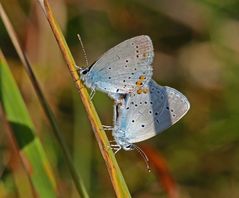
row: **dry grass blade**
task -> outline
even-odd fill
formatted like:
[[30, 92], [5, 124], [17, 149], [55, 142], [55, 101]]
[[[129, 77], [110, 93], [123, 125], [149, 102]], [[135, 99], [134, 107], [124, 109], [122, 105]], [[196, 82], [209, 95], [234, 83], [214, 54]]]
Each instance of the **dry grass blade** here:
[[75, 62], [67, 45], [63, 35], [56, 21], [50, 6], [48, 0], [38, 0], [47, 18], [61, 51], [66, 62], [69, 70], [76, 85], [79, 91], [82, 101], [87, 112], [88, 117], [90, 121], [98, 143], [103, 157], [106, 163], [108, 170], [115, 192], [118, 197], [131, 197], [127, 187], [112, 150], [110, 149], [110, 145], [106, 135], [103, 130], [100, 120], [96, 111], [91, 101], [88, 93], [85, 87], [80, 79], [75, 67]]
[[62, 150], [65, 161], [69, 169], [78, 193], [84, 197], [88, 197], [88, 194], [81, 178], [75, 169], [70, 155], [68, 150], [64, 142], [64, 138], [61, 136], [62, 132], [61, 133], [60, 129], [57, 124], [55, 117], [46, 100], [38, 82], [28, 59], [24, 53], [21, 47], [16, 34], [4, 10], [0, 3], [0, 11], [2, 20], [10, 37], [15, 48], [20, 58], [29, 77], [33, 85], [41, 104], [48, 119], [53, 129], [54, 134]]

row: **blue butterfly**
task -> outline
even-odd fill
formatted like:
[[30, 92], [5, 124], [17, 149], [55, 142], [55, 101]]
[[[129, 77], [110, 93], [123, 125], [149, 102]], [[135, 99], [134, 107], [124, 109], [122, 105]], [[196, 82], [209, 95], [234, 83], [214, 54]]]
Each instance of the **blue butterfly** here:
[[170, 87], [158, 85], [155, 81], [151, 80], [148, 84], [138, 90], [137, 92], [124, 95], [121, 95], [121, 102], [116, 103], [114, 107], [114, 125], [112, 133], [115, 140], [116, 144], [111, 146], [117, 153], [122, 147], [125, 150], [132, 150], [137, 148], [134, 143], [143, 141], [155, 136], [171, 126], [181, 119], [188, 111], [190, 108], [190, 104], [186, 97], [181, 93], [175, 89]]
[[135, 91], [141, 87], [151, 79], [152, 75], [152, 69], [151, 65], [153, 61], [154, 55], [153, 46], [150, 37], [145, 35], [142, 35], [126, 40], [112, 48], [108, 51], [94, 63], [90, 66], [86, 68], [80, 69], [80, 74], [81, 78], [84, 82], [87, 87], [92, 89], [92, 94], [96, 89], [107, 93], [111, 97], [115, 99], [119, 98], [119, 94], [126, 94], [131, 93]]

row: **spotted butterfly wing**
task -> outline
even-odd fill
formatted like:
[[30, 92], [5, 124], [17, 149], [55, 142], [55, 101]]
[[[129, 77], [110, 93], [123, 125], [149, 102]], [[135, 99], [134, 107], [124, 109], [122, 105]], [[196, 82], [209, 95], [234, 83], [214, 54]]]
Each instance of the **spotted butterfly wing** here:
[[81, 78], [89, 88], [98, 89], [104, 92], [109, 93], [110, 96], [114, 97], [114, 94], [122, 94], [129, 93], [135, 90], [150, 80], [152, 76], [152, 69], [151, 64], [152, 64], [154, 55], [152, 42], [150, 38], [145, 35], [141, 35], [127, 40], [123, 42], [112, 48], [108, 51], [97, 61], [91, 66], [81, 71]]
[[124, 137], [124, 141], [131, 143], [139, 142], [150, 138], [160, 133], [174, 124], [179, 120], [186, 114], [190, 107], [190, 105], [186, 97], [181, 93], [173, 88], [160, 86], [152, 80], [148, 84], [148, 93], [130, 94], [126, 97], [125, 101], [125, 107], [120, 107], [120, 112], [121, 118], [116, 120], [116, 130], [113, 132], [121, 131], [121, 136]]

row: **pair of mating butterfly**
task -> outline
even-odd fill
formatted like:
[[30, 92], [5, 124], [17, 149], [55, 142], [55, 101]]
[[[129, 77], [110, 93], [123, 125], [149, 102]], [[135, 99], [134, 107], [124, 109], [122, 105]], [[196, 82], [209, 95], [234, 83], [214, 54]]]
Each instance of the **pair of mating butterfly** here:
[[117, 152], [122, 148], [125, 150], [139, 149], [134, 143], [148, 139], [160, 133], [171, 126], [184, 116], [189, 109], [190, 105], [186, 97], [178, 91], [170, 87], [165, 86], [161, 86], [151, 79], [152, 75], [152, 65], [154, 54], [153, 47], [151, 39], [145, 35], [141, 35], [127, 40], [119, 44], [108, 51], [97, 61], [89, 67], [80, 70], [81, 78], [87, 86], [93, 90], [97, 89], [106, 93], [115, 100], [114, 111], [114, 126], [106, 128], [111, 130], [116, 143], [116, 144], [110, 146]]

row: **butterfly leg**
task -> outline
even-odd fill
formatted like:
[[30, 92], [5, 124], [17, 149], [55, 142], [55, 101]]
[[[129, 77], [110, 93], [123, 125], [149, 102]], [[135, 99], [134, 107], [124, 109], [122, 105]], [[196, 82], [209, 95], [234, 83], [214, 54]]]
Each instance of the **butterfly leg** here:
[[121, 150], [121, 146], [117, 144], [111, 144], [111, 148], [113, 151], [115, 155], [118, 151], [120, 151]]
[[109, 147], [108, 145], [108, 149], [112, 149], [111, 145], [112, 143], [116, 143], [116, 141], [115, 140], [111, 140], [109, 141], [110, 145]]
[[112, 130], [110, 131], [114, 130], [114, 127], [112, 126], [102, 125], [104, 131], [105, 130]]
[[95, 94], [95, 89], [92, 89], [90, 95], [90, 99], [92, 100]]
[[115, 156], [118, 152], [119, 150], [120, 152], [121, 148], [120, 146], [118, 149], [114, 151]]

